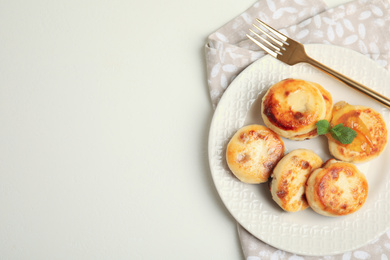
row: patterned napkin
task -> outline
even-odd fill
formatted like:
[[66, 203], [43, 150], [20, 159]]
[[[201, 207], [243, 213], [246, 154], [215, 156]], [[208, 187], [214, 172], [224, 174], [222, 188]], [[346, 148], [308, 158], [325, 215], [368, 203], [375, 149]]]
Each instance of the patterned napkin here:
[[[205, 49], [209, 90], [214, 109], [222, 95], [233, 79], [250, 64], [265, 55], [261, 50], [244, 36], [253, 22], [257, 17], [283, 33], [302, 43], [317, 43], [337, 45], [357, 51], [369, 57], [388, 70], [390, 70], [390, 5], [388, 0], [357, 0], [330, 9], [320, 0], [259, 0], [246, 11], [209, 36]], [[238, 224], [238, 231], [244, 254], [247, 260], [282, 259], [296, 260], [301, 259], [309, 260], [313, 259], [336, 260], [361, 259], [379, 259], [383, 260], [390, 259], [390, 231], [369, 244], [355, 251], [333, 256], [317, 257], [299, 256], [276, 249], [258, 240]]]

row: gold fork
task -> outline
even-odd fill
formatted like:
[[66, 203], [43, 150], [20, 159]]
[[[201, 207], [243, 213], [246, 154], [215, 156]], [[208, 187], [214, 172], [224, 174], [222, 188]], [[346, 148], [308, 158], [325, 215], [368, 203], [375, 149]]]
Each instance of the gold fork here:
[[388, 108], [390, 108], [390, 99], [359, 83], [339, 73], [315, 60], [308, 56], [306, 53], [303, 45], [288, 37], [274, 29], [257, 18], [256, 20], [265, 30], [253, 23], [253, 25], [263, 36], [251, 29], [249, 29], [259, 40], [247, 34], [245, 35], [266, 52], [277, 59], [289, 65], [294, 65], [298, 63], [305, 62], [315, 67], [337, 79], [356, 90], [357, 90], [367, 95], [373, 99], [379, 102]]

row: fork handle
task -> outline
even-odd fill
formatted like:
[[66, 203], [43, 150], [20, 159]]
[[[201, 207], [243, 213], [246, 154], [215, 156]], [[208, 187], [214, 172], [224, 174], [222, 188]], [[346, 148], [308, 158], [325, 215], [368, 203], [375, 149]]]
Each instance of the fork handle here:
[[365, 94], [390, 109], [390, 99], [365, 86], [339, 73], [330, 68], [315, 60], [309, 57], [308, 58], [306, 62], [315, 67], [335, 78], [354, 89], [359, 91]]

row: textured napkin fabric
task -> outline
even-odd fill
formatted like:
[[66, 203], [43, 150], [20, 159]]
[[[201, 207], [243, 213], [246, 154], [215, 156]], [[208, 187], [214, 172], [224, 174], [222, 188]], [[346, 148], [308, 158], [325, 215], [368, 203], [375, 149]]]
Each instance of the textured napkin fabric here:
[[[223, 93], [235, 77], [250, 64], [266, 54], [262, 51], [245, 36], [254, 20], [258, 18], [269, 24], [286, 35], [302, 43], [319, 43], [336, 45], [352, 49], [369, 57], [388, 70], [390, 70], [390, 8], [389, 0], [362, 0], [354, 1], [332, 8], [328, 8], [325, 3], [320, 0], [259, 0], [247, 10], [209, 36], [205, 49], [208, 81], [211, 99], [214, 108], [216, 107]], [[343, 260], [354, 259], [390, 259], [390, 232], [360, 249], [340, 255], [321, 257], [298, 256], [274, 248], [258, 240], [238, 224], [238, 231], [244, 254], [247, 260], [282, 259], [311, 259], [322, 259], [326, 260], [337, 259]]]

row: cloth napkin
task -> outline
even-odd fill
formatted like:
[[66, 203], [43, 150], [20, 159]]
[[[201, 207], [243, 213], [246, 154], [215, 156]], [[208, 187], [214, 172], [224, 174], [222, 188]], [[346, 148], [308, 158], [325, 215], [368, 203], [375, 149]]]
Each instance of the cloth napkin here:
[[[258, 18], [269, 24], [286, 35], [302, 43], [317, 43], [337, 45], [357, 51], [369, 57], [388, 70], [390, 70], [390, 7], [389, 0], [357, 0], [332, 8], [328, 8], [325, 3], [320, 0], [259, 0], [243, 13], [217, 30], [209, 36], [205, 49], [208, 82], [211, 101], [215, 109], [223, 93], [235, 77], [250, 64], [266, 54], [262, 51], [245, 36], [254, 20]], [[257, 239], [237, 223], [238, 232], [244, 254], [247, 260], [282, 259], [296, 260], [300, 259], [304, 260], [319, 259], [329, 260], [338, 259], [342, 260], [355, 259], [379, 259], [383, 260], [390, 259], [390, 231], [363, 247], [357, 250], [338, 255], [318, 257], [300, 256], [279, 250], [268, 245]]]

